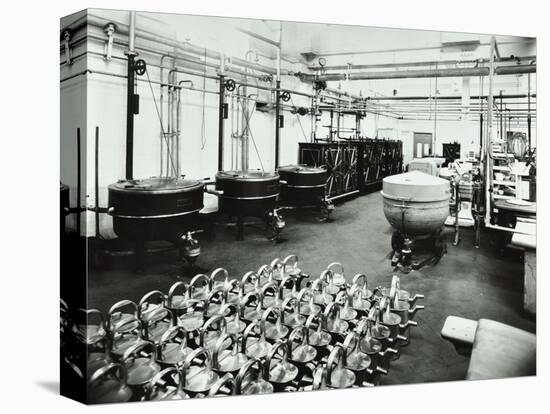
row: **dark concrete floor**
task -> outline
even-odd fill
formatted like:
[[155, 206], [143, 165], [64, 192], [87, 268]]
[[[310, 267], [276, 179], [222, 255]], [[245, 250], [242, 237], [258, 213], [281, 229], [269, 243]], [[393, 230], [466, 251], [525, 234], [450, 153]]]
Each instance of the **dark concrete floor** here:
[[[256, 269], [276, 257], [282, 258], [292, 253], [299, 255], [302, 270], [316, 277], [331, 261], [340, 261], [344, 266], [348, 279], [360, 272], [368, 274], [369, 286], [388, 285], [393, 274], [388, 257], [392, 231], [383, 214], [381, 197], [378, 192], [337, 205], [332, 223], [318, 223], [312, 218], [297, 220], [291, 213], [286, 216], [287, 226], [283, 233], [284, 242], [274, 244], [266, 240], [260, 230], [252, 227], [246, 228], [245, 241], [235, 242], [235, 230], [217, 226], [215, 239], [201, 238], [202, 253], [197, 264], [198, 270], [182, 269], [173, 252], [147, 257], [147, 270], [142, 274], [135, 274], [127, 260], [116, 260], [108, 270], [90, 269], [88, 305], [106, 311], [113, 303], [124, 298], [138, 301], [143, 294], [154, 289], [167, 290], [177, 279], [188, 280], [197, 272], [208, 272], [218, 267], [225, 267], [232, 277], [240, 277], [247, 271]], [[469, 358], [459, 354], [451, 343], [441, 338], [440, 331], [448, 314], [474, 319], [488, 318], [533, 332], [537, 323], [522, 316], [523, 267], [521, 257], [499, 249], [498, 233], [483, 232], [480, 249], [473, 248], [471, 231], [465, 230], [459, 247], [452, 246], [449, 235], [448, 252], [437, 265], [401, 276], [401, 287], [416, 293], [423, 293], [426, 297], [423, 303], [427, 308], [417, 314], [418, 328], [412, 328], [410, 346], [403, 348], [400, 360], [392, 363], [390, 374], [382, 380], [383, 384], [402, 384], [424, 382], [459, 380], [465, 377]]]

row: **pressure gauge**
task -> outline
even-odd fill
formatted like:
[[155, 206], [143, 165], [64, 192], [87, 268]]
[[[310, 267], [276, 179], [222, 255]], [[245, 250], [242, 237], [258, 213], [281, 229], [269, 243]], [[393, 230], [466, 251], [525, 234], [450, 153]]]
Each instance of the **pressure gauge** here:
[[324, 57], [320, 57], [318, 60], [318, 64], [322, 67], [324, 67], [326, 64], [326, 59]]

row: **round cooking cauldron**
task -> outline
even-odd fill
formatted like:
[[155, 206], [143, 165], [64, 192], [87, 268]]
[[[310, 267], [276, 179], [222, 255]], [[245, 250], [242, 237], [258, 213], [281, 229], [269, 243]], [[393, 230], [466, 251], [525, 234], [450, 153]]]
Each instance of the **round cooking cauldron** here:
[[238, 216], [243, 217], [248, 216], [264, 218], [266, 212], [274, 210], [276, 206], [276, 202], [280, 192], [279, 175], [273, 172], [264, 172], [257, 170], [249, 170], [247, 171], [221, 171], [216, 174], [216, 190], [219, 191], [219, 211], [224, 214], [231, 216]]
[[301, 165], [290, 165], [277, 168], [281, 181], [281, 201], [285, 204], [293, 206], [318, 206], [325, 197], [325, 189], [327, 177], [327, 170], [322, 167], [316, 167]]
[[383, 189], [381, 193], [383, 197], [384, 207], [384, 214], [389, 223], [400, 233], [412, 236], [427, 236], [440, 230], [449, 214], [450, 185], [449, 181], [417, 171], [390, 176], [383, 179]]
[[113, 230], [120, 237], [142, 240], [173, 240], [180, 237], [188, 231], [197, 228], [199, 224], [199, 212], [203, 207], [203, 189], [204, 185], [201, 181], [178, 178], [166, 178], [152, 177], [147, 179], [135, 180], [122, 180], [109, 186], [109, 213], [113, 218]]

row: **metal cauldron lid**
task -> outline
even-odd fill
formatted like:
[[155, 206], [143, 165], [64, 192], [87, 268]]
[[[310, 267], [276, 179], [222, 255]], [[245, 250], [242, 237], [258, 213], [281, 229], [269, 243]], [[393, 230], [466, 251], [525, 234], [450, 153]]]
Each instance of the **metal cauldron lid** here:
[[125, 192], [153, 194], [152, 193], [164, 194], [184, 192], [197, 190], [203, 187], [204, 184], [198, 180], [191, 180], [182, 178], [168, 177], [149, 177], [151, 178], [128, 180], [121, 180], [109, 186], [110, 190]]
[[388, 199], [403, 200], [411, 202], [430, 202], [448, 200], [450, 196], [450, 185], [448, 180], [437, 177], [418, 171], [413, 171], [405, 173], [390, 176], [383, 178], [383, 186], [382, 193], [383, 197]]
[[278, 171], [286, 172], [290, 173], [309, 174], [314, 174], [325, 173], [327, 172], [326, 168], [303, 165], [287, 165], [289, 166], [284, 166], [278, 167]]
[[221, 171], [216, 174], [216, 179], [230, 180], [239, 181], [270, 181], [274, 179], [278, 179], [279, 177], [278, 173], [273, 172], [257, 170], [238, 171], [234, 170], [235, 171]]

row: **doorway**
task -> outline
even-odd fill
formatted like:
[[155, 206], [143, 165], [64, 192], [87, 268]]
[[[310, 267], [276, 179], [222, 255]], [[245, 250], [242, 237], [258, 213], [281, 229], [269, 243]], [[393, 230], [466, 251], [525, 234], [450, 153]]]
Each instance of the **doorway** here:
[[425, 157], [432, 154], [432, 133], [420, 133], [414, 132], [413, 139], [413, 158], [420, 158]]

